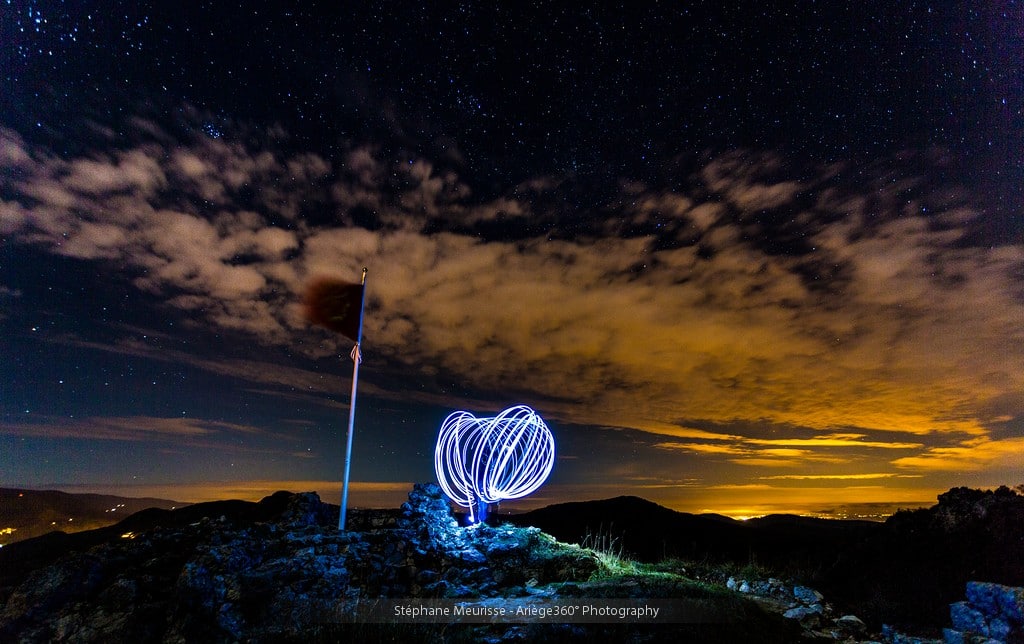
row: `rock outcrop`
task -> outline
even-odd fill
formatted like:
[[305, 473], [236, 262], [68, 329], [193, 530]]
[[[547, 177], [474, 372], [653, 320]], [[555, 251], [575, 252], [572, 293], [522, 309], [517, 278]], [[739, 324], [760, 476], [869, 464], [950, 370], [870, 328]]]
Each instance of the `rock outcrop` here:
[[[323, 503], [315, 493], [278, 493], [258, 503], [220, 502], [135, 517], [113, 531], [79, 535], [76, 547], [47, 553], [29, 542], [20, 544], [36, 563], [0, 578], [0, 642], [261, 642], [354, 639], [438, 641], [457, 635], [464, 641], [664, 641], [719, 642], [866, 641], [866, 626], [855, 616], [838, 614], [817, 590], [775, 579], [730, 579], [709, 583], [687, 578], [682, 571], [657, 571], [589, 549], [561, 543], [537, 528], [507, 525], [460, 527], [437, 484], [416, 485], [400, 509], [392, 511], [353, 511], [347, 518], [348, 531], [337, 531], [337, 507]], [[481, 606], [534, 607], [567, 601], [663, 599], [693, 607], [701, 620], [652, 624], [497, 623], [419, 630], [415, 626], [359, 622], [368, 603], [413, 598], [420, 600], [469, 600]]]
[[1024, 643], [1024, 588], [972, 581], [966, 584], [966, 601], [956, 602], [949, 607], [953, 627], [944, 630], [945, 640], [948, 644], [987, 644], [993, 642], [1005, 642]]
[[283, 510], [270, 520], [235, 525], [226, 517], [206, 517], [182, 527], [160, 527], [107, 542], [83, 552], [72, 553], [33, 572], [11, 592], [0, 614], [0, 641], [42, 642], [155, 641], [167, 642], [265, 640], [316, 631], [322, 622], [343, 614], [362, 597], [493, 597], [525, 594], [527, 586], [587, 580], [600, 565], [594, 552], [557, 542], [534, 528], [459, 527], [437, 485], [416, 485], [399, 514], [356, 513], [347, 532], [334, 529], [338, 510], [321, 502], [315, 493], [274, 495]]
[[831, 599], [848, 607], [872, 625], [899, 624], [905, 627], [933, 628], [948, 623], [949, 605], [963, 598], [964, 588], [969, 581], [980, 580], [1012, 586], [1024, 586], [1024, 558], [1021, 554], [1024, 541], [1024, 495], [1005, 487], [987, 491], [958, 487], [939, 495], [937, 505], [929, 508], [899, 511], [887, 520], [882, 529], [851, 548], [837, 553], [833, 564], [822, 567], [817, 586]]
[[820, 592], [807, 586], [788, 584], [777, 578], [755, 580], [737, 579], [731, 576], [726, 582], [726, 587], [739, 593], [749, 596], [770, 610], [781, 613], [784, 618], [797, 622], [802, 628], [806, 637], [823, 641], [832, 640], [847, 642], [861, 642], [867, 635], [868, 627], [859, 617], [850, 614], [838, 615]]
[[953, 628], [944, 628], [942, 639], [914, 637], [904, 634], [887, 625], [883, 627], [883, 639], [888, 644], [1024, 644], [1024, 588], [986, 582], [973, 581], [966, 583], [966, 601], [955, 602], [948, 607]]

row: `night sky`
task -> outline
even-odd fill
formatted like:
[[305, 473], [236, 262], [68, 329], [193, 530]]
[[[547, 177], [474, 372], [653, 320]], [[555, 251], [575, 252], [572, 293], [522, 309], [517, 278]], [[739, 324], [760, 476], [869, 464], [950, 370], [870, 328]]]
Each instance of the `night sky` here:
[[432, 481], [434, 441], [442, 419], [457, 408], [484, 415], [521, 402], [535, 407], [554, 431], [559, 456], [547, 485], [517, 507], [634, 494], [679, 510], [744, 516], [780, 511], [841, 516], [929, 504], [947, 487], [1024, 484], [1024, 5], [1017, 2], [799, 2], [782, 10], [751, 3], [501, 3], [410, 3], [126, 2], [0, 1], [0, 484], [197, 501], [312, 489], [338, 503], [351, 372], [350, 341], [304, 321], [301, 294], [316, 275], [356, 281], [367, 266], [367, 303], [352, 472], [354, 505], [397, 506], [414, 481]]

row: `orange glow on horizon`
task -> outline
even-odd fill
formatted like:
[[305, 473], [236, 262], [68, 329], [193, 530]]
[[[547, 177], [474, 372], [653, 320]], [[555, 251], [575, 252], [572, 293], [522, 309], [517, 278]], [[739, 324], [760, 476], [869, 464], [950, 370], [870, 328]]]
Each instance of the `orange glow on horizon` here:
[[[947, 488], [913, 484], [917, 476], [885, 473], [810, 475], [797, 474], [765, 475], [759, 482], [700, 486], [648, 484], [549, 484], [530, 497], [496, 507], [494, 512], [521, 512], [561, 503], [598, 500], [627, 495], [639, 497], [680, 512], [697, 514], [712, 513], [743, 520], [773, 514], [786, 514], [827, 518], [880, 520], [898, 510], [932, 506]], [[339, 505], [341, 482], [312, 480], [255, 480], [234, 482], [209, 482], [179, 485], [147, 485], [117, 486], [85, 485], [65, 487], [68, 492], [113, 494], [132, 497], [152, 497], [192, 503], [231, 499], [257, 501], [278, 491], [316, 492], [325, 503]], [[413, 482], [367, 482], [353, 481], [350, 490], [350, 506], [365, 508], [397, 508], [408, 498]]]

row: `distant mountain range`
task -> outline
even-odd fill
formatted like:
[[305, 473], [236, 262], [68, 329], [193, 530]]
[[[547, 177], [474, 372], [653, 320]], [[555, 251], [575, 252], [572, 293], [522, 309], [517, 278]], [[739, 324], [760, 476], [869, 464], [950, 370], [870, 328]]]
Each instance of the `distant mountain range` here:
[[68, 493], [59, 491], [0, 488], [0, 547], [55, 531], [70, 533], [99, 528], [114, 524], [132, 514], [148, 508], [171, 509], [185, 507], [187, 503], [155, 498], [133, 498], [109, 495]]
[[804, 568], [808, 559], [818, 561], [829, 557], [830, 553], [845, 549], [882, 530], [884, 524], [866, 521], [822, 519], [789, 515], [774, 515], [742, 521], [715, 514], [693, 514], [677, 512], [638, 497], [623, 496], [605, 500], [564, 503], [501, 518], [513, 524], [535, 526], [563, 541], [614, 551], [639, 561], [652, 562], [670, 558], [742, 562], [788, 569]]

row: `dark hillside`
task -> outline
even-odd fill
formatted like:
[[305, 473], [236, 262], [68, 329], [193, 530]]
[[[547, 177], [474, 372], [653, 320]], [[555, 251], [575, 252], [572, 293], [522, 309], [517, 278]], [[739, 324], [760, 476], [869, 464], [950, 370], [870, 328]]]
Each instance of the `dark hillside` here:
[[698, 515], [677, 512], [637, 497], [624, 496], [606, 500], [560, 504], [505, 518], [516, 525], [533, 525], [566, 542], [610, 545], [628, 556], [648, 563], [670, 558], [763, 564], [796, 573], [820, 569], [822, 565], [833, 563], [841, 552], [881, 529], [882, 524], [862, 521], [839, 521], [783, 515], [776, 515], [744, 522], [713, 514]]
[[993, 492], [960, 487], [938, 496], [938, 504], [930, 508], [896, 513], [869, 539], [843, 553], [841, 559], [823, 573], [817, 581], [823, 591], [850, 606], [869, 623], [939, 623], [948, 618], [948, 604], [961, 599], [967, 581], [991, 582], [1013, 586], [1024, 586], [1024, 497], [1003, 486]]
[[7, 545], [54, 531], [77, 532], [111, 525], [134, 513], [150, 508], [180, 508], [190, 504], [171, 500], [155, 498], [138, 498], [109, 495], [68, 493], [54, 490], [34, 490], [10, 488], [0, 488], [0, 530], [11, 529], [9, 534], [0, 535], [0, 545]]
[[180, 529], [203, 520], [224, 518], [228, 524], [241, 524], [267, 520], [280, 514], [291, 495], [286, 492], [280, 492], [257, 503], [235, 500], [209, 502], [170, 510], [152, 507], [138, 512], [113, 525], [97, 529], [74, 533], [52, 532], [39, 537], [15, 543], [0, 549], [0, 602], [6, 598], [5, 593], [22, 582], [31, 571], [49, 564], [70, 553], [84, 552], [98, 545], [121, 539], [131, 539], [131, 535], [156, 528], [169, 529]]
[[605, 547], [641, 561], [654, 562], [668, 558], [741, 566], [756, 564], [818, 587], [830, 598], [878, 629], [884, 623], [912, 626], [947, 622], [950, 604], [963, 598], [966, 581], [981, 581], [1024, 587], [1024, 497], [1005, 487], [991, 492], [958, 487], [938, 496], [938, 504], [928, 509], [898, 512], [883, 523], [829, 520], [778, 514], [742, 522], [720, 516], [679, 513], [636, 497], [621, 497], [599, 501], [559, 504], [503, 519], [516, 525], [534, 525], [566, 542]]

